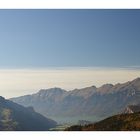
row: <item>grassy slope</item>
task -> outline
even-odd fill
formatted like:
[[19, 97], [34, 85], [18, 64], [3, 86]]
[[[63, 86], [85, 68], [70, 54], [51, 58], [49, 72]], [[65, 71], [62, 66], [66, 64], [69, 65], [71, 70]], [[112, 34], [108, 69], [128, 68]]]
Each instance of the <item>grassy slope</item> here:
[[66, 129], [66, 130], [71, 131], [139, 131], [140, 129], [140, 113], [135, 113], [133, 114], [122, 114], [113, 116], [101, 121], [94, 124], [87, 125], [82, 127], [83, 126], [72, 126]]

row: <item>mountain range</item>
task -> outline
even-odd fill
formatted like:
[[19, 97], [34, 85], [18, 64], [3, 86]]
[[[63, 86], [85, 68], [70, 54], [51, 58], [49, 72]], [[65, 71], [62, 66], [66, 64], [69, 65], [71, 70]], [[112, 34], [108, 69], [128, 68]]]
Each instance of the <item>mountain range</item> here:
[[51, 128], [56, 126], [56, 122], [52, 120], [47, 118], [40, 114], [34, 111], [35, 110], [31, 107], [27, 107], [27, 108], [17, 104], [11, 101], [7, 100], [0, 96], [0, 130], [5, 131], [38, 131], [42, 131], [49, 130]]
[[11, 98], [10, 100], [14, 102], [22, 105], [26, 107], [31, 106], [35, 109], [35, 111], [45, 116], [53, 119], [58, 122], [62, 123], [67, 122], [77, 122], [78, 120], [82, 120], [95, 121], [95, 122], [110, 116], [117, 114], [121, 112], [129, 105], [136, 105], [140, 103], [140, 78], [137, 78], [132, 81], [129, 81], [125, 83], [119, 83], [115, 85], [109, 84], [105, 84], [102, 86], [98, 88], [94, 86], [88, 87], [81, 89], [76, 89], [69, 91], [60, 88], [42, 89], [41, 90], [34, 94], [22, 96], [21, 97]]

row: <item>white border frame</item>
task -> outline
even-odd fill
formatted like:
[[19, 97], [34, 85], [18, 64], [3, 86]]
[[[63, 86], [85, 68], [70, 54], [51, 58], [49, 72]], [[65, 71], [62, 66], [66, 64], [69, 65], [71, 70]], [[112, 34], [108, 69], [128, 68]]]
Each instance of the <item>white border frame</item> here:
[[2, 0], [4, 1], [0, 1], [0, 8], [2, 9], [6, 8], [11, 9], [47, 9], [82, 9], [101, 9], [110, 9], [115, 8], [115, 9], [119, 8], [124, 9], [133, 8], [135, 9], [140, 8], [140, 1], [138, 0]]

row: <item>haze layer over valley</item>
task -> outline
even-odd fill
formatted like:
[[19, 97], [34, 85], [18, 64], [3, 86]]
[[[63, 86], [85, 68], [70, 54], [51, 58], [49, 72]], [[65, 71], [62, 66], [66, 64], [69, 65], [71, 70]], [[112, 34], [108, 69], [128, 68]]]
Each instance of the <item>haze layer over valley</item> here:
[[113, 84], [122, 83], [134, 79], [140, 75], [140, 70], [132, 67], [128, 68], [115, 68], [95, 67], [84, 67], [82, 68], [78, 67], [74, 67], [72, 68], [68, 67], [62, 68], [64, 67], [60, 67], [58, 68], [38, 69], [5, 69], [7, 70], [1, 69], [0, 72], [0, 92], [2, 97], [9, 98], [34, 93], [41, 89], [45, 89], [57, 87], [67, 90], [72, 90], [78, 88], [78, 89], [91, 86], [93, 85], [97, 87], [99, 87], [105, 83], [109, 83]]

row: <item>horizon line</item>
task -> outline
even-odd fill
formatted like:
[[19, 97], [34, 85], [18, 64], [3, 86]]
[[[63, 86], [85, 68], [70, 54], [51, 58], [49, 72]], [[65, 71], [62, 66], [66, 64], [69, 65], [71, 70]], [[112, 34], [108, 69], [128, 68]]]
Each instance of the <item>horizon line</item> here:
[[115, 66], [117, 67], [113, 66], [58, 66], [52, 67], [54, 66], [50, 67], [51, 66], [47, 67], [10, 67], [0, 68], [0, 70], [61, 70], [65, 69], [63, 70], [72, 69], [119, 69], [130, 70], [128, 69], [132, 70], [130, 69], [135, 70], [137, 69], [140, 70], [140, 66], [135, 65], [133, 66]]

